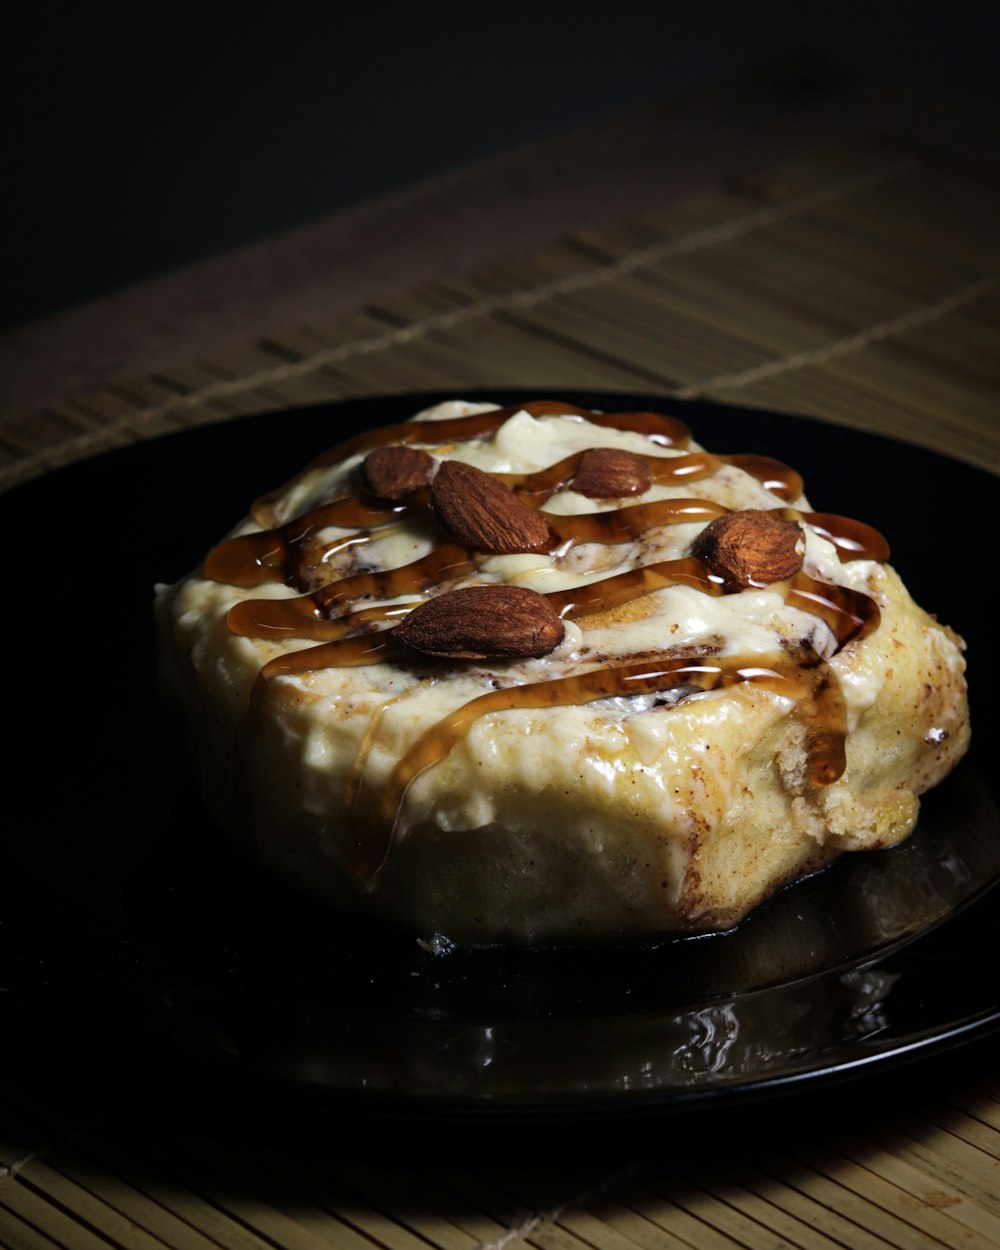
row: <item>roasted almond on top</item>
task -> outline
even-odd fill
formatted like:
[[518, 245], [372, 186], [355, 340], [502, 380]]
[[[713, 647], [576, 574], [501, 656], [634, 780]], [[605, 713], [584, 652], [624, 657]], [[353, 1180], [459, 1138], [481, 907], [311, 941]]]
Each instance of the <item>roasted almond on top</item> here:
[[563, 639], [566, 629], [545, 596], [525, 587], [505, 585], [482, 585], [453, 590], [433, 598], [415, 608], [395, 630], [395, 634], [411, 647], [428, 654], [451, 658], [467, 659], [540, 657], [551, 652]]
[[731, 590], [767, 586], [791, 577], [802, 568], [805, 543], [799, 525], [759, 509], [747, 509], [722, 516], [710, 522], [702, 531], [694, 545], [693, 551], [703, 558], [713, 571], [722, 577], [726, 588]]
[[432, 506], [439, 521], [459, 541], [478, 551], [499, 554], [541, 551], [553, 543], [552, 533], [541, 515], [521, 500], [504, 484], [476, 467], [456, 460], [447, 460], [441, 466], [432, 484]]

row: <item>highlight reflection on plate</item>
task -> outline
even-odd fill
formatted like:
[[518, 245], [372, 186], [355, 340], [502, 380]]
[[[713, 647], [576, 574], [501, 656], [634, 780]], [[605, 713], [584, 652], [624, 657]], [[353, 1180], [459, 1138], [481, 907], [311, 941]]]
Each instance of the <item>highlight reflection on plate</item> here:
[[[23, 567], [51, 572], [48, 593], [5, 620], [5, 656], [25, 690], [14, 697], [21, 731], [15, 748], [0, 897], [0, 1005], [5, 1028], [54, 1026], [82, 1042], [125, 1046], [182, 1078], [309, 1105], [387, 1105], [478, 1113], [565, 1113], [669, 1106], [848, 1072], [961, 1040], [1000, 1024], [1000, 991], [979, 960], [998, 945], [1000, 914], [989, 890], [1000, 874], [1000, 818], [990, 786], [993, 732], [976, 683], [976, 657], [989, 652], [972, 554], [911, 513], [914, 498], [961, 498], [965, 525], [984, 524], [994, 478], [909, 446], [788, 417], [649, 397], [560, 393], [560, 398], [599, 408], [675, 410], [712, 449], [770, 453], [802, 470], [813, 506], [859, 517], [885, 532], [916, 599], [954, 625], [970, 642], [974, 750], [958, 771], [924, 800], [918, 831], [894, 851], [846, 857], [827, 871], [782, 892], [730, 934], [619, 948], [424, 950], [411, 937], [374, 924], [340, 919], [262, 879], [223, 842], [204, 813], [153, 684], [151, 585], [181, 576], [245, 509], [249, 500], [349, 431], [402, 419], [441, 395], [357, 401], [274, 414], [191, 432], [85, 462], [0, 497], [5, 533], [29, 532]], [[510, 403], [538, 396], [500, 392], [484, 397]]]

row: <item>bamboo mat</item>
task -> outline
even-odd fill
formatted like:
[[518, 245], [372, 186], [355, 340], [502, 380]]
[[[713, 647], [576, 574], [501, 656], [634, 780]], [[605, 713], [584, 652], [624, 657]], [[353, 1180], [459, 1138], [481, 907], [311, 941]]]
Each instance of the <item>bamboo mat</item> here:
[[[283, 333], [72, 398], [46, 411], [11, 417], [0, 428], [0, 485], [8, 486], [108, 448], [247, 413], [332, 399], [415, 390], [558, 387], [681, 394], [780, 410], [896, 436], [1000, 472], [1000, 184], [993, 171], [928, 155], [842, 146], [748, 177], [608, 229], [582, 231], [528, 255], [395, 295], [328, 324], [289, 325]], [[21, 1248], [164, 1247], [316, 1250], [320, 1247], [464, 1250], [532, 1246], [544, 1250], [712, 1250], [982, 1248], [1000, 1246], [1000, 1095], [995, 1042], [987, 1040], [864, 1089], [789, 1099], [770, 1107], [570, 1131], [429, 1127], [332, 1121], [315, 1126], [206, 1107], [197, 1118], [144, 1090], [116, 1091], [24, 1076], [9, 1065], [0, 1083], [0, 1246]]]
[[301, 325], [209, 358], [179, 362], [157, 373], [118, 381], [45, 410], [8, 418], [0, 427], [0, 488], [112, 446], [246, 413], [333, 399], [416, 390], [523, 386], [628, 389], [716, 399], [801, 414], [906, 439], [1000, 471], [1000, 428], [996, 405], [1000, 360], [1000, 187], [994, 171], [916, 156], [844, 148], [758, 175], [607, 230], [581, 232], [527, 256], [382, 300], [326, 325]]

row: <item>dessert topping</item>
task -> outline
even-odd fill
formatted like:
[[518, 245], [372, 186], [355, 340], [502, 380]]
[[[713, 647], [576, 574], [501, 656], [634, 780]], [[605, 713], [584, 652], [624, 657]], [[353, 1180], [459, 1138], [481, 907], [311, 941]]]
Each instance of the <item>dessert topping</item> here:
[[[672, 586], [686, 586], [712, 596], [781, 582], [785, 602], [826, 622], [840, 649], [876, 630], [881, 614], [873, 597], [836, 582], [817, 581], [803, 572], [805, 541], [800, 522], [833, 543], [841, 560], [888, 558], [884, 538], [858, 521], [789, 507], [731, 512], [709, 499], [672, 497], [605, 511], [566, 515], [536, 512], [555, 491], [569, 488], [594, 499], [611, 499], [643, 493], [652, 485], [701, 480], [729, 463], [749, 474], [785, 503], [803, 494], [800, 476], [769, 457], [709, 455], [642, 456], [606, 447], [580, 450], [541, 470], [487, 473], [461, 460], [437, 459], [407, 444], [433, 436], [441, 452], [450, 444], [490, 436], [510, 415], [581, 418], [603, 428], [626, 430], [666, 446], [687, 447], [688, 431], [675, 420], [648, 413], [597, 414], [549, 400], [430, 423], [414, 422], [355, 437], [314, 462], [321, 466], [366, 451], [362, 479], [377, 498], [362, 494], [324, 502], [274, 527], [280, 491], [255, 504], [254, 519], [273, 528], [231, 538], [209, 555], [204, 571], [210, 577], [247, 588], [275, 581], [309, 590], [296, 598], [266, 596], [242, 600], [229, 609], [227, 626], [241, 637], [308, 639], [319, 645], [281, 652], [263, 667], [251, 703], [261, 705], [273, 680], [326, 669], [406, 662], [408, 650], [454, 660], [510, 660], [548, 656], [565, 638], [564, 621], [592, 617]], [[404, 800], [414, 778], [443, 758], [476, 719], [489, 711], [553, 707], [639, 693], [670, 694], [673, 703], [690, 694], [750, 682], [794, 701], [793, 714], [807, 730], [807, 781], [822, 788], [837, 779], [845, 767], [846, 708], [837, 677], [819, 655], [727, 656], [693, 663], [672, 651], [615, 668], [596, 656], [597, 668], [563, 677], [503, 684], [464, 705], [423, 734], [395, 769], [379, 802], [374, 843], [359, 849], [358, 873], [371, 884], [405, 823]], [[654, 526], [705, 523], [688, 556], [648, 563], [543, 594], [518, 585], [488, 583], [445, 592], [442, 587], [476, 572], [482, 554], [552, 553], [577, 543], [619, 544], [634, 540]], [[448, 536], [411, 563], [348, 573], [317, 585], [299, 569], [378, 536], [379, 531], [429, 506]], [[330, 543], [317, 540], [325, 527], [354, 529]], [[432, 596], [416, 607], [412, 595]]]
[[528, 588], [503, 584], [490, 584], [458, 589], [435, 596], [413, 610], [393, 632], [409, 646], [431, 655], [460, 659], [541, 657], [552, 651], [564, 639], [565, 627], [545, 596]]
[[555, 536], [541, 515], [517, 497], [509, 488], [486, 472], [460, 461], [447, 460], [442, 463], [431, 487], [432, 503], [436, 516], [443, 526], [462, 543], [473, 550], [495, 554], [511, 554], [545, 550], [554, 544]]
[[644, 493], [651, 488], [653, 478], [649, 467], [643, 458], [623, 450], [608, 448], [599, 448], [586, 451], [581, 458], [572, 485], [573, 490], [589, 498], [598, 499], [615, 498]]
[[751, 587], [762, 587], [790, 578], [802, 568], [804, 552], [804, 539], [799, 526], [795, 522], [783, 520], [764, 510], [748, 509], [721, 516], [709, 523], [698, 537], [693, 550], [723, 582], [726, 591], [736, 591]]
[[363, 474], [368, 489], [377, 496], [395, 501], [402, 499], [430, 483], [434, 473], [435, 462], [431, 456], [423, 450], [402, 445], [379, 447], [367, 454], [363, 464]]

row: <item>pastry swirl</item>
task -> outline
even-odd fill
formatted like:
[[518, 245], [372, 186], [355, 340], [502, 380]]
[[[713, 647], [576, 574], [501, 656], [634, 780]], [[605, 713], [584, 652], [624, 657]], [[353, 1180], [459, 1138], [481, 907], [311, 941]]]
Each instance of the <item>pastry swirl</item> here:
[[920, 794], [947, 774], [966, 749], [969, 733], [961, 639], [915, 605], [890, 565], [887, 541], [863, 522], [811, 510], [798, 472], [767, 457], [704, 452], [679, 420], [656, 413], [597, 413], [551, 400], [510, 407], [452, 402], [339, 445], [252, 507], [249, 516], [187, 579], [157, 594], [165, 683], [193, 725], [207, 797], [219, 820], [276, 872], [334, 903], [463, 942], [602, 940], [729, 928], [774, 890], [849, 851], [893, 845], [912, 832]]

